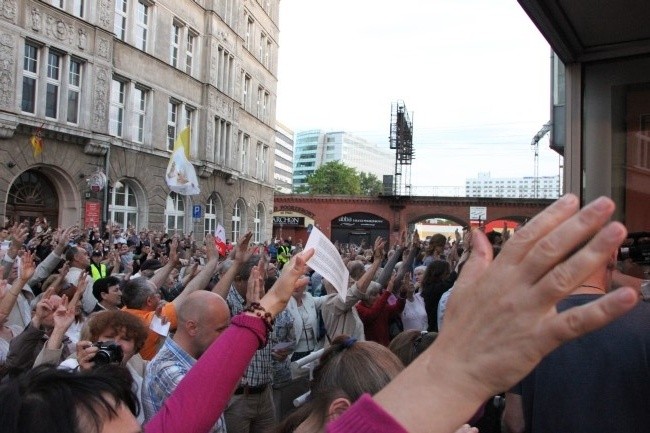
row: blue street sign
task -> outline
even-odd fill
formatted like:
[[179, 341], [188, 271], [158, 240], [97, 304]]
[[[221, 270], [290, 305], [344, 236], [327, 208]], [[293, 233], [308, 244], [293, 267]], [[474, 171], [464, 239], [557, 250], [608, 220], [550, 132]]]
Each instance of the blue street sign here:
[[197, 219], [201, 218], [202, 208], [200, 204], [195, 204], [197, 205], [193, 205], [192, 214], [193, 214], [193, 218]]

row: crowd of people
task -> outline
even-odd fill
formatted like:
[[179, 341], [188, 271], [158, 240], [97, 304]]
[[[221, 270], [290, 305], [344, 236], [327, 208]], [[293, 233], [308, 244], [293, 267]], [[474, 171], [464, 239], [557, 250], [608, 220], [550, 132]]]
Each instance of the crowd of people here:
[[[425, 240], [403, 233], [391, 241], [377, 237], [370, 246], [337, 245], [350, 276], [345, 296], [308, 265], [315, 251], [289, 239], [252, 246], [249, 231], [222, 256], [209, 232], [200, 243], [192, 237], [108, 225], [107, 229], [51, 228], [45, 220], [8, 226], [0, 233], [2, 277], [0, 281], [0, 425], [9, 432], [314, 432], [472, 432], [629, 431], [632, 426], [650, 425], [649, 412], [630, 417], [648, 406], [650, 375], [648, 359], [650, 304], [637, 302], [641, 281], [616, 272], [616, 250], [626, 236], [622, 224], [608, 222], [615, 205], [604, 197], [580, 209], [576, 196], [566, 195], [515, 233], [468, 231], [451, 239], [437, 234]], [[601, 397], [599, 390], [611, 391], [617, 410], [585, 423], [571, 412], [583, 384], [589, 383], [589, 395]], [[617, 357], [582, 372], [580, 366], [604, 352]], [[636, 404], [626, 404], [627, 375], [634, 380]], [[314, 358], [311, 370], [296, 367], [302, 360]], [[602, 388], [599, 374], [617, 379]], [[613, 374], [622, 363], [628, 370]], [[563, 373], [564, 365], [572, 365], [571, 373]], [[559, 344], [580, 337], [557, 350]]]

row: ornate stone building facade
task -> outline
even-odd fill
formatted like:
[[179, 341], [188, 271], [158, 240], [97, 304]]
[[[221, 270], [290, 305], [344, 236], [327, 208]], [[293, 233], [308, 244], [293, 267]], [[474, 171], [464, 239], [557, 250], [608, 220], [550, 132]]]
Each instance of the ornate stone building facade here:
[[[94, 1], [72, 0], [0, 0], [0, 198], [0, 216], [14, 220], [46, 216], [57, 225], [86, 224], [97, 218], [140, 227], [204, 234], [222, 223], [230, 239], [252, 229], [258, 242], [270, 237], [272, 227], [274, 131], [277, 72], [279, 0], [100, 0]], [[163, 179], [176, 134], [189, 125], [191, 132], [190, 158], [199, 176], [201, 195], [186, 198], [170, 192]], [[105, 172], [109, 181], [106, 188], [97, 192], [87, 180], [100, 170]], [[36, 134], [42, 138], [43, 152], [35, 153], [30, 140]]]

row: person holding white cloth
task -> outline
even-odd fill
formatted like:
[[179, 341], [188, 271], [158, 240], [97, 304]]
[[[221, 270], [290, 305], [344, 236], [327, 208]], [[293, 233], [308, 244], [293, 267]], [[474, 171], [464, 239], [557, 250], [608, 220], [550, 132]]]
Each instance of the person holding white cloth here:
[[288, 303], [286, 308], [294, 318], [293, 326], [296, 343], [291, 359], [292, 362], [302, 358], [312, 352], [316, 348], [320, 338], [318, 313], [327, 298], [325, 296], [319, 297], [315, 297], [306, 291], [306, 285], [295, 289], [291, 298]]

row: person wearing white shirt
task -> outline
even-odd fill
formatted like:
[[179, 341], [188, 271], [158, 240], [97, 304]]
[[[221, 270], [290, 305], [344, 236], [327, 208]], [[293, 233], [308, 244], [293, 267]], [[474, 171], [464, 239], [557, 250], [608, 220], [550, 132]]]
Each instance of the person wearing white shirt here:
[[293, 325], [296, 342], [295, 350], [292, 356], [292, 361], [295, 361], [311, 353], [316, 347], [320, 338], [318, 313], [327, 297], [315, 297], [305, 290], [307, 286], [303, 286], [294, 290], [293, 295], [287, 305], [287, 309], [291, 314], [294, 319]]
[[417, 266], [413, 272], [415, 292], [407, 291], [407, 297], [404, 309], [401, 315], [403, 330], [415, 329], [421, 331], [427, 331], [428, 327], [428, 317], [426, 311], [425, 304], [420, 292], [420, 287], [423, 276], [427, 266]]

